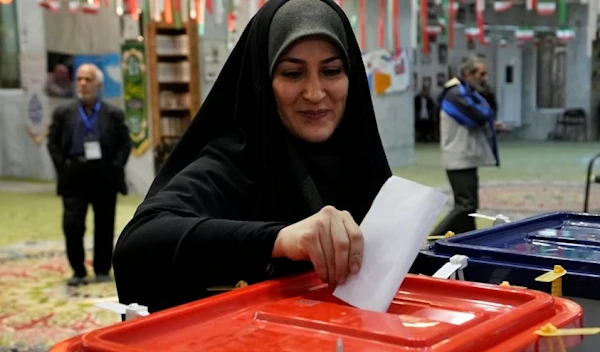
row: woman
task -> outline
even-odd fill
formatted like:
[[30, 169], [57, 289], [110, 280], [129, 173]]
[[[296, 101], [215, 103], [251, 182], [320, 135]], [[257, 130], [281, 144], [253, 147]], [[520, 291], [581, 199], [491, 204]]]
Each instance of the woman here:
[[361, 55], [350, 25], [342, 10], [332, 0], [270, 0], [252, 19], [228, 59], [204, 104], [156, 178], [145, 200], [119, 238], [114, 255], [115, 278], [121, 303], [141, 303], [154, 312], [208, 296], [207, 287], [234, 284], [241, 280], [251, 283], [310, 270], [314, 267], [320, 278], [331, 285], [340, 284], [359, 270], [362, 259], [362, 235], [358, 227], [382, 185], [391, 174], [379, 136]]

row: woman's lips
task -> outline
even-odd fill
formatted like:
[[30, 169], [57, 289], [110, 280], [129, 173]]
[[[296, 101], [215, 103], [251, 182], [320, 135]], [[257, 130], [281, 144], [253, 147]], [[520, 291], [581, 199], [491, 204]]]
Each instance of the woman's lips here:
[[305, 110], [299, 111], [299, 114], [306, 118], [313, 119], [317, 119], [325, 117], [328, 114], [329, 110], [325, 109], [317, 109], [315, 110]]

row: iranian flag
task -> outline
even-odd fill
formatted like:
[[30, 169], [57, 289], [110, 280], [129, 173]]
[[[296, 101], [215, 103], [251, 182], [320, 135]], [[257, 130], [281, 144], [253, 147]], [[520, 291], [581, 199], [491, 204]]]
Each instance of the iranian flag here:
[[458, 14], [459, 4], [458, 0], [457, 0], [453, 2], [452, 3], [449, 10], [454, 15]]
[[81, 5], [81, 1], [79, 0], [70, 0], [68, 4], [68, 8], [70, 13], [75, 13], [79, 10]]
[[554, 1], [539, 1], [537, 4], [536, 9], [537, 13], [544, 16], [553, 15], [556, 9], [556, 2]]
[[557, 39], [563, 42], [566, 42], [571, 40], [574, 39], [575, 35], [575, 31], [571, 28], [565, 27], [567, 28], [561, 28], [556, 30], [556, 35]]
[[56, 12], [60, 9], [60, 1], [58, 0], [38, 0], [38, 5], [42, 7], [43, 8]]
[[522, 28], [518, 28], [515, 32], [515, 36], [517, 40], [522, 41], [528, 41], [534, 38], [534, 32], [533, 30], [529, 28], [525, 28], [521, 27]]
[[81, 11], [87, 14], [97, 14], [100, 8], [100, 1], [98, 0], [88, 0], [84, 2], [81, 7]]
[[480, 34], [480, 29], [477, 27], [467, 27], [465, 30], [465, 35], [468, 41], [469, 40], [475, 40]]
[[511, 0], [502, 0], [500, 1], [494, 1], [494, 11], [497, 12], [501, 12], [506, 11], [512, 7], [513, 1]]
[[435, 36], [439, 35], [442, 31], [442, 26], [438, 25], [428, 25], [426, 28], [427, 34], [431, 36]]

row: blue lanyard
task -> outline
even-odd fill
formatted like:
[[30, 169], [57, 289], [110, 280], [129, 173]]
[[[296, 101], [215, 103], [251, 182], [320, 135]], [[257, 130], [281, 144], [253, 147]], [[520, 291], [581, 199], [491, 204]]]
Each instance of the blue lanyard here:
[[79, 112], [81, 119], [84, 124], [86, 128], [87, 132], [89, 132], [93, 130], [93, 126], [97, 119], [100, 108], [100, 101], [98, 101], [95, 105], [95, 106], [92, 112], [92, 116], [88, 117], [82, 105], [79, 105]]

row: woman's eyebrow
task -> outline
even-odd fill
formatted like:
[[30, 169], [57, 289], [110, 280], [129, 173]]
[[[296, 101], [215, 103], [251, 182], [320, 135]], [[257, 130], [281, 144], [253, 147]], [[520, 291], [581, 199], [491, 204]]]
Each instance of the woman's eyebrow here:
[[[284, 57], [281, 62], [287, 62], [299, 64], [303, 64], [307, 62], [306, 61], [298, 58], [292, 57]], [[342, 59], [338, 56], [337, 55], [321, 60], [321, 63], [328, 63], [336, 60], [340, 60]]]

